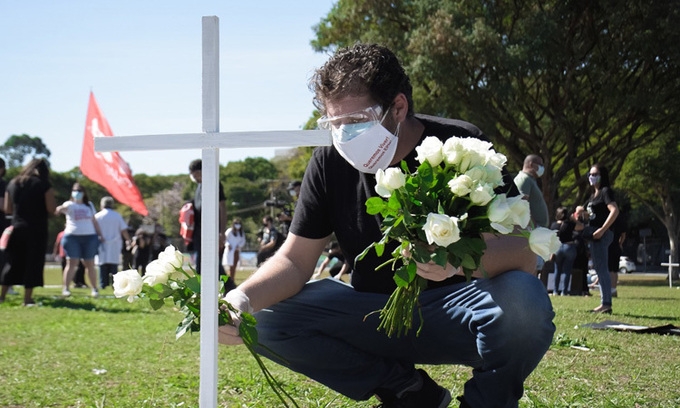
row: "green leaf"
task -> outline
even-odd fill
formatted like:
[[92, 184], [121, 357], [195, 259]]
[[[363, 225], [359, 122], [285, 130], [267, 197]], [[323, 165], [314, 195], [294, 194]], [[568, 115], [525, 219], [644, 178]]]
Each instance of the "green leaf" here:
[[442, 247], [437, 247], [434, 253], [431, 258], [435, 263], [445, 268], [448, 261], [448, 253], [446, 248]]
[[398, 287], [406, 287], [412, 282], [415, 277], [415, 272], [417, 268], [416, 263], [410, 263], [401, 267], [396, 270], [393, 278]]
[[383, 255], [385, 247], [385, 244], [381, 242], [377, 243], [376, 242], [374, 246], [375, 250], [375, 251], [378, 257], [380, 257]]
[[478, 264], [477, 263], [473, 257], [469, 254], [465, 253], [466, 254], [463, 254], [461, 258], [462, 258], [461, 266], [468, 269], [476, 269]]
[[434, 177], [433, 170], [431, 164], [427, 161], [425, 161], [418, 167], [417, 171], [417, 175], [421, 182], [424, 188], [425, 186], [430, 187], [434, 181]]
[[199, 293], [201, 292], [201, 288], [199, 275], [195, 276], [184, 281], [183, 281], [185, 286], [189, 289], [195, 293]]
[[373, 215], [381, 213], [386, 206], [385, 202], [382, 198], [378, 197], [372, 197], [366, 200], [366, 210], [368, 214]]
[[151, 299], [150, 297], [149, 302], [149, 303], [153, 310], [157, 310], [161, 308], [165, 305], [165, 301], [162, 299]]

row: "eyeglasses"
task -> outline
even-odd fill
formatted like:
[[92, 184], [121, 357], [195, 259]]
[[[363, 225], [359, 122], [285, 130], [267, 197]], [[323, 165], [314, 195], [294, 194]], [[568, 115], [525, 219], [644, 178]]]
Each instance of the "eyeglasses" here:
[[363, 123], [374, 121], [380, 121], [382, 117], [382, 107], [378, 104], [355, 112], [330, 117], [324, 116], [317, 120], [317, 126], [321, 129], [329, 130], [333, 128], [338, 129], [341, 125]]

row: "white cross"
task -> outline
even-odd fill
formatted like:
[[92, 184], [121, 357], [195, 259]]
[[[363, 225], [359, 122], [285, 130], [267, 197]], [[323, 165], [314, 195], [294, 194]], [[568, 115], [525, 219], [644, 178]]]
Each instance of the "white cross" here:
[[669, 287], [672, 288], [672, 277], [673, 267], [680, 267], [680, 264], [672, 262], [672, 257], [670, 254], [669, 257], [668, 263], [662, 263], [659, 265], [664, 266], [668, 266], [668, 271]]
[[219, 148], [320, 146], [331, 144], [330, 132], [321, 130], [307, 131], [276, 131], [219, 133], [219, 19], [215, 16], [203, 16], [202, 21], [202, 58], [203, 62], [202, 75], [202, 109], [203, 133], [148, 135], [117, 137], [94, 137], [95, 151], [137, 151], [183, 149], [202, 149], [202, 206], [201, 239], [202, 243], [201, 266], [202, 275], [201, 288], [202, 297], [200, 323], [200, 407], [207, 408], [217, 407], [217, 363], [218, 257], [218, 234], [224, 231], [218, 231], [218, 212]]

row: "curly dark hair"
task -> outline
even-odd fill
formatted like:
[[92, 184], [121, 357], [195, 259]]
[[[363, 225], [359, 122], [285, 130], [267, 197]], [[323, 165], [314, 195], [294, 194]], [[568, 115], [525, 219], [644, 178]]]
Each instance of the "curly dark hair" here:
[[386, 47], [376, 44], [358, 43], [352, 46], [338, 50], [322, 67], [316, 70], [310, 81], [310, 89], [315, 93], [314, 105], [323, 116], [326, 112], [326, 106], [327, 102], [350, 96], [361, 96], [367, 93], [381, 105], [385, 112], [399, 93], [403, 93], [407, 99], [409, 107], [407, 116], [413, 116], [412, 86], [409, 78], [395, 54]]

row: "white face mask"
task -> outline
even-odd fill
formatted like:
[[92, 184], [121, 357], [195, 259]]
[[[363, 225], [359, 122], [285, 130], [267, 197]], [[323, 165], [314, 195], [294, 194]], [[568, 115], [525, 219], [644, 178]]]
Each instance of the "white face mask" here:
[[543, 165], [538, 165], [538, 169], [537, 169], [536, 173], [539, 178], [543, 176], [544, 172], [545, 169]]
[[[367, 127], [358, 132], [353, 132], [345, 128], [352, 125], [343, 125], [338, 130], [333, 129], [333, 144], [342, 157], [355, 168], [360, 171], [366, 173], [375, 174], [378, 170], [387, 168], [394, 158], [398, 142], [399, 123], [396, 130], [397, 135], [393, 134], [378, 122], [376, 122], [371, 126]], [[351, 134], [355, 133], [354, 137], [346, 141], [342, 141], [344, 135]]]

